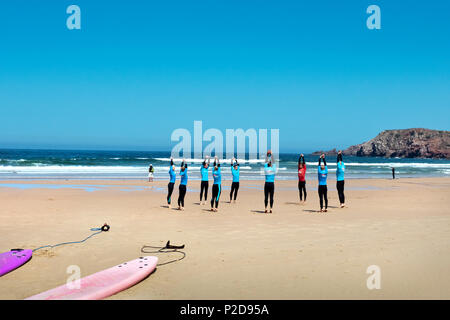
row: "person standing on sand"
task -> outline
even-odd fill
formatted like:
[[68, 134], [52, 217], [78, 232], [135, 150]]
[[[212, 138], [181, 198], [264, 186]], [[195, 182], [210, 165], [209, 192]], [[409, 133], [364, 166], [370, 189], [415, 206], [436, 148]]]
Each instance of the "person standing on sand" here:
[[233, 158], [231, 161], [231, 165], [232, 181], [230, 196], [230, 203], [232, 203], [233, 195], [234, 192], [234, 203], [236, 203], [236, 200], [239, 188], [240, 168], [237, 159]]
[[214, 180], [214, 183], [212, 189], [211, 207], [211, 211], [217, 212], [221, 193], [221, 173], [220, 162], [217, 156], [215, 158], [214, 164], [214, 168], [212, 172]]
[[152, 182], [153, 181], [154, 173], [154, 169], [151, 163], [149, 167], [148, 182]]
[[[306, 191], [306, 181], [305, 177], [306, 173], [306, 166], [305, 159], [303, 154], [301, 154], [298, 161], [298, 179], [299, 177], [298, 185], [300, 201], [300, 203], [306, 203], [307, 192]], [[303, 193], [304, 195], [304, 201], [303, 198]]]
[[187, 191], [188, 173], [187, 175], [188, 167], [188, 166], [184, 158], [181, 164], [180, 175], [179, 195], [178, 200], [178, 210], [184, 210], [184, 199]]
[[170, 209], [171, 207], [171, 198], [176, 180], [176, 176], [175, 167], [173, 160], [173, 159], [171, 156], [170, 163], [169, 173], [170, 181], [169, 179], [168, 189], [167, 202]]
[[337, 183], [336, 181], [336, 186], [340, 203], [340, 207], [343, 208], [345, 205], [344, 184], [345, 165], [343, 162], [342, 151], [339, 151], [337, 157], [337, 162], [336, 177]]
[[267, 153], [264, 167], [265, 179], [264, 191], [265, 199], [264, 201], [265, 205], [265, 213], [269, 213], [267, 208], [269, 203], [269, 196], [270, 198], [270, 213], [274, 212], [272, 211], [274, 200], [274, 195], [275, 187], [274, 182], [275, 180], [276, 166], [274, 163], [274, 158], [270, 150]]
[[[327, 212], [328, 201], [327, 194], [327, 181], [328, 169], [326, 163], [325, 154], [322, 154], [319, 159], [318, 170], [318, 180], [319, 184], [318, 186], [318, 190], [320, 201], [320, 212]], [[323, 209], [323, 202], [325, 199], [325, 209]], [[321, 162], [323, 159], [323, 165]]]
[[[201, 183], [200, 190], [201, 188], [200, 195], [200, 204], [203, 205], [206, 203], [207, 199], [208, 190], [209, 184], [208, 180], [210, 160], [209, 156], [207, 156], [204, 160], [202, 164], [202, 166], [200, 170], [201, 176]], [[203, 195], [204, 192], [204, 201], [202, 201]]]

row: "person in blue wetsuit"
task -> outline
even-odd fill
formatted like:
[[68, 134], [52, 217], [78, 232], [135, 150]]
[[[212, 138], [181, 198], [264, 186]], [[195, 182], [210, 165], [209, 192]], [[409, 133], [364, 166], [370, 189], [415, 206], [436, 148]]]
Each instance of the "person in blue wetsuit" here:
[[240, 168], [240, 166], [237, 160], [238, 159], [233, 158], [231, 161], [231, 165], [232, 181], [230, 196], [230, 203], [232, 203], [233, 197], [233, 192], [234, 194], [234, 203], [236, 203], [236, 200], [239, 188]]
[[217, 212], [221, 193], [221, 172], [220, 163], [218, 157], [216, 156], [215, 158], [213, 171], [212, 171], [214, 182], [212, 190], [211, 207], [211, 211]]
[[340, 207], [343, 208], [345, 205], [344, 184], [345, 165], [343, 162], [342, 151], [339, 151], [337, 157], [337, 162], [336, 179], [337, 181], [336, 186], [340, 203]]
[[[210, 159], [208, 155], [204, 160], [202, 164], [202, 166], [200, 170], [201, 176], [201, 183], [200, 190], [201, 188], [200, 195], [200, 204], [202, 205], [206, 204], [209, 185], [208, 179], [209, 171]], [[203, 195], [204, 193], [204, 201], [202, 201]]]
[[[318, 182], [319, 180], [318, 190], [320, 201], [320, 212], [327, 212], [328, 203], [327, 192], [327, 181], [328, 169], [326, 163], [325, 155], [323, 154], [322, 154], [319, 159], [318, 170]], [[325, 209], [323, 209], [323, 203], [325, 199]], [[323, 165], [321, 162], [323, 159]]]
[[170, 178], [168, 186], [168, 190], [167, 201], [169, 208], [171, 208], [171, 198], [176, 180], [176, 175], [175, 168], [173, 160], [173, 158], [171, 158], [170, 161], [169, 176]]
[[185, 160], [183, 158], [183, 162], [181, 163], [180, 176], [179, 194], [178, 201], [178, 210], [184, 210], [184, 199], [187, 191], [188, 173], [188, 166]]
[[267, 208], [269, 203], [269, 197], [270, 199], [270, 213], [272, 213], [273, 208], [274, 198], [275, 184], [274, 186], [275, 179], [276, 167], [275, 163], [274, 158], [270, 150], [269, 150], [266, 156], [265, 167], [264, 165], [265, 181], [264, 189], [265, 201], [264, 199], [265, 207], [265, 213], [269, 213]]

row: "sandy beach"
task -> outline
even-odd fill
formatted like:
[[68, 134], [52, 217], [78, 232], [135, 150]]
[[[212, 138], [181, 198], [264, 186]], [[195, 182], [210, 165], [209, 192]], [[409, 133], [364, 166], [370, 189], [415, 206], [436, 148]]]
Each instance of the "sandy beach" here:
[[[228, 204], [230, 181], [223, 182], [223, 191], [218, 214], [208, 212], [209, 205], [199, 206], [199, 181], [190, 181], [186, 202], [186, 210], [182, 212], [166, 208], [166, 181], [147, 182], [127, 180], [101, 181], [0, 181], [0, 252], [16, 248], [36, 248], [43, 245], [83, 239], [90, 234], [90, 228], [100, 226], [107, 221], [112, 229], [83, 243], [38, 251], [26, 265], [0, 278], [0, 299], [22, 299], [65, 283], [68, 276], [66, 270], [69, 265], [79, 265], [84, 276], [144, 255], [139, 251], [143, 245], [163, 246], [169, 240], [174, 244], [185, 244], [186, 258], [180, 262], [159, 267], [154, 274], [135, 286], [108, 299], [450, 299], [450, 178], [417, 178], [396, 180], [358, 179], [346, 181], [347, 208], [339, 209], [334, 179], [329, 181], [329, 212], [318, 213], [317, 181], [307, 181], [308, 201], [303, 206], [299, 204], [296, 180], [276, 182], [274, 214], [263, 214], [263, 181], [242, 181], [237, 204]], [[381, 290], [368, 290], [366, 268], [375, 264], [381, 268]], [[173, 255], [159, 255], [161, 263], [179, 257]], [[173, 195], [175, 202], [178, 195], [178, 181]]]

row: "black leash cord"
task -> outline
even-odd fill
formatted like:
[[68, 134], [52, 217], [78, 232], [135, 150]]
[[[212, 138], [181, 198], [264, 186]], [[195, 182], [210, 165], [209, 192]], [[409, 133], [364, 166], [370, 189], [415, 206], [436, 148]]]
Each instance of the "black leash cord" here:
[[[170, 249], [166, 247], [168, 246], [160, 247], [144, 245], [141, 249], [141, 253], [152, 254], [156, 254], [160, 253], [165, 254], [175, 253], [180, 254], [183, 256], [181, 258], [162, 263], [157, 264], [157, 266], [162, 266], [177, 262], [182, 260], [186, 257], [186, 253], [177, 249]], [[159, 250], [150, 251], [146, 251], [146, 249], [157, 249]]]
[[95, 233], [93, 233], [84, 239], [79, 241], [77, 241], [65, 242], [53, 245], [48, 245], [42, 246], [38, 248], [32, 250], [33, 253], [44, 248], [52, 248], [65, 245], [73, 244], [77, 244], [82, 243], [86, 241], [94, 236], [103, 232], [106, 232], [110, 230], [110, 226], [109, 225], [105, 223], [102, 227], [96, 228], [91, 228], [90, 231]]

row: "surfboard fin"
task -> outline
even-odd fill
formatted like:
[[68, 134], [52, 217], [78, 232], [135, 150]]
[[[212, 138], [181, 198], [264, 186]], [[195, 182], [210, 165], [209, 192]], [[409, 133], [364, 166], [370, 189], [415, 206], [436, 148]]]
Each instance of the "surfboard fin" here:
[[184, 249], [185, 247], [185, 245], [178, 246], [172, 245], [170, 244], [170, 240], [169, 240], [166, 245], [166, 248], [169, 249]]

